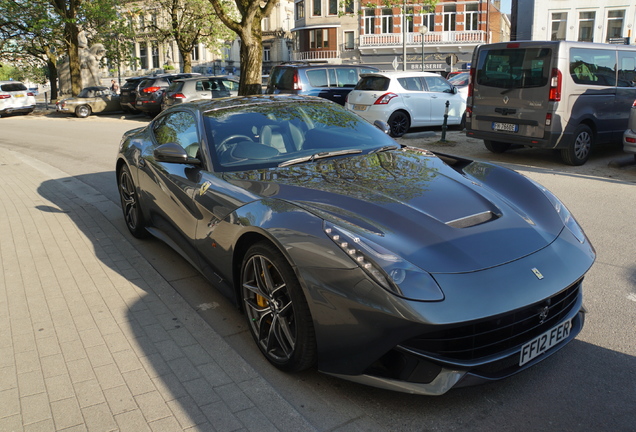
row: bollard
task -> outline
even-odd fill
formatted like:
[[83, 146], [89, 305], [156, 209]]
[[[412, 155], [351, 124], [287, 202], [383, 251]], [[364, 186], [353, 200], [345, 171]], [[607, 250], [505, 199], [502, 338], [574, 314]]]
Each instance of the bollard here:
[[442, 133], [440, 141], [442, 142], [446, 142], [447, 121], [449, 108], [450, 102], [447, 100], [445, 104], [445, 110], [443, 123], [442, 128]]

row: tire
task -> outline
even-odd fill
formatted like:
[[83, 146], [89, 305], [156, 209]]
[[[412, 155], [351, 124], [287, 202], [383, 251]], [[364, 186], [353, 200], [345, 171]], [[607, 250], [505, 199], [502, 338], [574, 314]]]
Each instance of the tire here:
[[75, 113], [76, 117], [81, 118], [85, 118], [91, 115], [91, 110], [90, 106], [86, 105], [81, 105], [77, 107], [76, 106]]
[[121, 203], [124, 219], [128, 229], [133, 236], [137, 238], [144, 238], [148, 236], [148, 232], [145, 228], [146, 224], [141, 209], [136, 188], [133, 181], [129, 168], [123, 165], [118, 175], [118, 187], [120, 195]]
[[241, 295], [249, 329], [259, 349], [269, 362], [279, 369], [288, 372], [301, 371], [313, 366], [316, 360], [316, 346], [314, 330], [310, 312], [300, 285], [289, 263], [279, 250], [269, 243], [261, 242], [250, 247], [242, 263], [240, 282]]
[[396, 111], [389, 117], [388, 122], [390, 129], [390, 135], [393, 137], [401, 137], [409, 131], [410, 125], [410, 118], [406, 112], [402, 111]]
[[494, 153], [503, 153], [509, 149], [511, 145], [510, 143], [501, 142], [497, 141], [484, 140], [484, 142], [485, 148]]
[[587, 125], [581, 124], [575, 130], [572, 141], [570, 143], [567, 148], [561, 150], [561, 159], [566, 164], [574, 166], [579, 166], [584, 164], [589, 158], [592, 147], [594, 143], [594, 137], [591, 129]]

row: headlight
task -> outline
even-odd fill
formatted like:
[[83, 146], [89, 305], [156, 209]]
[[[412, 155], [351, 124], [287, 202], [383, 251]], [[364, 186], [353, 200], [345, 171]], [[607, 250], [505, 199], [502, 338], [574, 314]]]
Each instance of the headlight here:
[[533, 181], [533, 182], [546, 196], [565, 225], [577, 239], [581, 243], [585, 243], [585, 235], [582, 229], [573, 216], [563, 203], [552, 193], [546, 188], [538, 183]]
[[439, 301], [444, 299], [443, 293], [431, 275], [368, 239], [359, 237], [347, 230], [328, 222], [324, 222], [324, 230], [331, 240], [347, 254], [368, 275], [383, 288], [394, 294], [411, 300], [428, 301]]

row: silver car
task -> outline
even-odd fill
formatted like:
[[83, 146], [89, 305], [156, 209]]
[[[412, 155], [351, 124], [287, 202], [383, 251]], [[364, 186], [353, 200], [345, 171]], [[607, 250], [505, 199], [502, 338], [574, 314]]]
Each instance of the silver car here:
[[623, 148], [625, 152], [632, 153], [636, 156], [636, 100], [631, 108], [630, 113], [629, 121], [627, 130], [623, 133]]
[[226, 77], [210, 76], [199, 76], [197, 77], [179, 79], [172, 82], [164, 94], [162, 105], [162, 110], [177, 104], [203, 99], [213, 99], [232, 96], [231, 89], [238, 89], [238, 81]]

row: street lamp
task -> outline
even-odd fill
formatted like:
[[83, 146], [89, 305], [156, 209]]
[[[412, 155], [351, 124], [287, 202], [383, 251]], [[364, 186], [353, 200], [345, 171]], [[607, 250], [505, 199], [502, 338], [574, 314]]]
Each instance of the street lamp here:
[[426, 25], [422, 25], [424, 26], [420, 27], [419, 31], [421, 35], [422, 47], [422, 71], [424, 71], [425, 67], [424, 49], [425, 47], [425, 35], [428, 31], [428, 27]]

